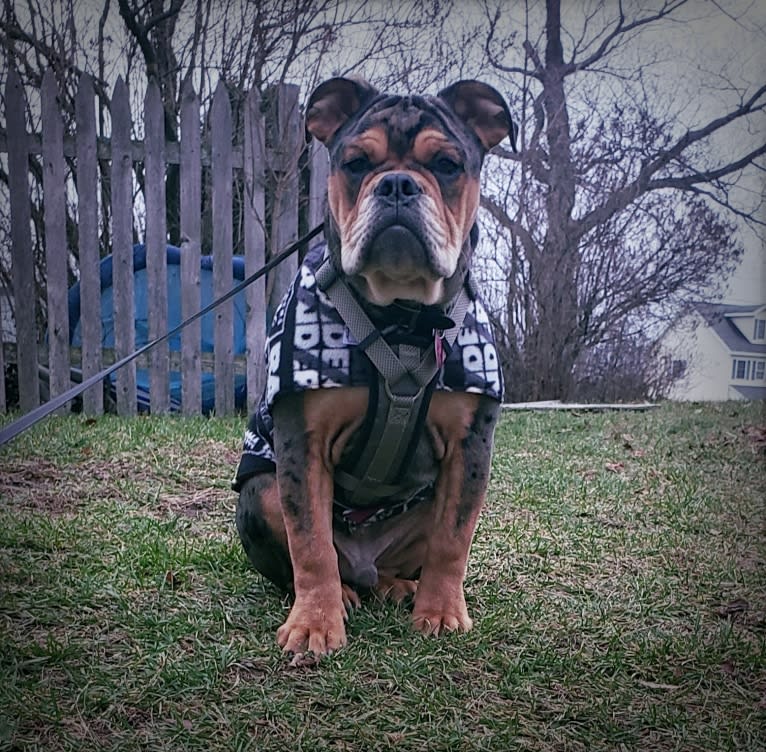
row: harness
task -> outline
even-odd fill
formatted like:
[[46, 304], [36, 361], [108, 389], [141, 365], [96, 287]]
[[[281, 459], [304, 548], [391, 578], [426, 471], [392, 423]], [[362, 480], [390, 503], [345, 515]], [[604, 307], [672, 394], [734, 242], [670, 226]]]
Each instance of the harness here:
[[334, 482], [344, 490], [344, 498], [352, 510], [362, 504], [367, 505], [392, 496], [398, 487], [397, 479], [401, 477], [423, 425], [433, 391], [432, 386], [445, 358], [445, 347], [450, 351], [461, 328], [471, 300], [464, 284], [460, 284], [457, 294], [448, 305], [440, 323], [446, 328], [434, 330], [433, 340], [425, 349], [409, 344], [390, 345], [383, 336], [383, 332], [374, 325], [328, 255], [316, 271], [317, 285], [332, 302], [356, 343], [357, 347], [365, 353], [377, 371], [377, 389], [371, 389], [368, 415], [374, 415], [366, 443], [351, 469], [336, 469]]

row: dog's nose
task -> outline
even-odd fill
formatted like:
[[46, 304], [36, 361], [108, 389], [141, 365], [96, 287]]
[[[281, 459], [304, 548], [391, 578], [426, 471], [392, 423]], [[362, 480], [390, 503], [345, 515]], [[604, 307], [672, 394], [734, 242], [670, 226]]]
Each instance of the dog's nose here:
[[406, 173], [400, 172], [393, 172], [385, 175], [376, 186], [374, 192], [377, 197], [382, 199], [391, 205], [405, 205], [423, 192], [413, 177]]

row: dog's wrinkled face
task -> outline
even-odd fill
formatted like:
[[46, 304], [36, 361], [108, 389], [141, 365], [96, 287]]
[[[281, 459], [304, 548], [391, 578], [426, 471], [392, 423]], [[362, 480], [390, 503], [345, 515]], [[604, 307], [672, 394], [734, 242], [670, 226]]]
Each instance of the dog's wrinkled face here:
[[370, 302], [384, 306], [399, 298], [432, 305], [443, 301], [446, 280], [456, 273], [461, 257], [471, 253], [469, 238], [479, 208], [479, 176], [484, 153], [507, 135], [513, 135], [510, 114], [501, 95], [483, 82], [463, 81], [445, 89], [437, 97], [381, 95], [363, 81], [339, 78], [321, 84], [311, 96], [307, 109], [307, 131], [328, 146], [332, 170], [328, 186], [328, 219], [324, 234], [340, 268]]

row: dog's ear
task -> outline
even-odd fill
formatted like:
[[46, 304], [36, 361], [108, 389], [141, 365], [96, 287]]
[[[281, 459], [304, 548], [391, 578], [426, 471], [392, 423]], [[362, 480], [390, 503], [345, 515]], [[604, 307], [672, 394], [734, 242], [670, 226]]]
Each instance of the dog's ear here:
[[477, 135], [485, 150], [489, 150], [507, 136], [510, 138], [512, 148], [516, 152], [516, 130], [507, 103], [501, 94], [492, 87], [482, 82], [473, 80], [462, 80], [440, 91], [438, 96], [446, 102], [460, 119], [464, 121]]
[[379, 92], [362, 78], [348, 78], [336, 77], [322, 83], [311, 94], [306, 107], [306, 135], [315, 137], [327, 146], [337, 131], [372, 98]]

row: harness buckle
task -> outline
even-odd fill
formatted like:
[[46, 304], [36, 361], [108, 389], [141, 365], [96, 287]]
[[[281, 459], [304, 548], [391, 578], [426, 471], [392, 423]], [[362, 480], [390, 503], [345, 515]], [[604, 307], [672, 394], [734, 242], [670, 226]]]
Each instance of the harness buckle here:
[[[417, 407], [423, 398], [425, 387], [420, 387], [414, 394], [392, 393], [391, 386], [388, 381], [382, 380], [385, 392], [390, 404], [388, 415], [388, 423], [392, 425], [406, 427], [410, 422]], [[410, 377], [405, 380], [415, 383]]]

